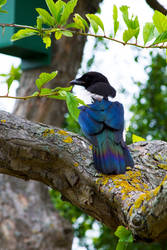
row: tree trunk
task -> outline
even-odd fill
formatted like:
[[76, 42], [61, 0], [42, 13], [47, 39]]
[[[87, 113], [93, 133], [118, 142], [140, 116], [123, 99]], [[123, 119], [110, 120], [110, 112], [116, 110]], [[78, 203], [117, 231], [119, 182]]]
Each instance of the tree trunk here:
[[23, 180], [19, 180], [13, 177], [9, 179], [9, 177], [1, 174], [0, 179], [0, 191], [1, 195], [0, 204], [0, 249], [9, 250], [47, 250], [69, 250], [71, 249], [73, 234], [71, 227], [71, 224], [64, 219], [56, 212], [51, 203], [47, 188], [43, 185], [39, 185], [39, 183], [34, 181], [27, 183]]
[[61, 192], [64, 198], [87, 213], [111, 228], [115, 228], [119, 225], [123, 225], [129, 228], [132, 232], [135, 238], [145, 241], [150, 241], [166, 239], [167, 235], [167, 155], [167, 143], [162, 141], [140, 142], [131, 145], [130, 149], [134, 159], [135, 165], [133, 169], [129, 170], [123, 175], [106, 175], [98, 174], [92, 164], [92, 156], [89, 143], [84, 139], [75, 134], [66, 132], [62, 130], [45, 125], [32, 123], [4, 112], [0, 112], [0, 145], [1, 149], [0, 158], [0, 173], [3, 173], [27, 180], [33, 179], [43, 183]]

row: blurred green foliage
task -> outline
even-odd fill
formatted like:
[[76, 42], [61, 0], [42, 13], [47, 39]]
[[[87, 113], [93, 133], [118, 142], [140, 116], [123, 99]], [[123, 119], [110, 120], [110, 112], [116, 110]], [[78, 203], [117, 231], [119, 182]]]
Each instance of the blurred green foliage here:
[[21, 77], [22, 73], [21, 67], [20, 65], [17, 67], [15, 67], [12, 65], [10, 70], [9, 73], [5, 74], [0, 74], [0, 76], [4, 77], [4, 83], [7, 84], [8, 89], [7, 93], [8, 95], [11, 86], [14, 80], [15, 82], [15, 80], [19, 81]]
[[148, 79], [145, 83], [139, 82], [134, 83], [139, 87], [139, 95], [134, 97], [134, 103], [131, 107], [130, 110], [133, 114], [130, 122], [130, 126], [127, 135], [127, 141], [129, 145], [132, 141], [132, 133], [138, 135], [147, 139], [158, 139], [166, 141], [167, 127], [167, 68], [166, 59], [162, 55], [158, 54], [154, 58], [152, 55], [152, 60], [150, 65], [145, 68], [145, 70], [148, 74]]

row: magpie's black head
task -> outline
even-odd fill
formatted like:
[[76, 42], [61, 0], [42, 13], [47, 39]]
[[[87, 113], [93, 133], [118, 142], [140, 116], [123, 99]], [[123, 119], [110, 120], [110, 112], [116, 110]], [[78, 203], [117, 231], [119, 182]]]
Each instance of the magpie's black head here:
[[90, 92], [95, 94], [100, 95], [107, 98], [108, 96], [115, 97], [116, 93], [115, 89], [111, 86], [107, 78], [102, 74], [98, 72], [92, 72], [94, 71], [86, 73], [83, 76], [77, 79], [71, 81], [70, 83], [73, 85], [79, 85], [84, 87]]
[[86, 73], [81, 77], [72, 81], [71, 80], [71, 84], [80, 85], [85, 87], [86, 89], [92, 85], [98, 82], [104, 82], [109, 83], [107, 78], [102, 74], [97, 72], [92, 72], [94, 71]]

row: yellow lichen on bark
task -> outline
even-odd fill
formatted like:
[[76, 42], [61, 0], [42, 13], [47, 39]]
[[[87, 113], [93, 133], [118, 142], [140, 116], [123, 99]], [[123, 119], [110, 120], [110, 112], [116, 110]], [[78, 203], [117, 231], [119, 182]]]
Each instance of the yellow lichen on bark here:
[[160, 190], [161, 186], [163, 185], [167, 178], [167, 175], [166, 175], [162, 182], [161, 181], [160, 185], [155, 188], [150, 190], [146, 190], [141, 194], [140, 195], [136, 200], [134, 203], [134, 204], [130, 209], [129, 214], [132, 215], [133, 209], [135, 209], [136, 207], [136, 209], [140, 208], [140, 206], [143, 212], [144, 212], [146, 208], [145, 207], [143, 204], [142, 208], [141, 205], [142, 205], [144, 201], [148, 201], [157, 195]]
[[72, 137], [69, 136], [67, 137], [64, 139], [63, 138], [63, 142], [68, 143], [72, 143], [73, 139], [72, 141]]
[[141, 179], [141, 172], [139, 171], [128, 171], [124, 174], [118, 175], [101, 175], [101, 176], [96, 182], [96, 183], [106, 187], [108, 185], [110, 191], [114, 188], [116, 188], [121, 189], [122, 197], [123, 200], [130, 198], [130, 193], [133, 191], [143, 191], [143, 189], [149, 189], [148, 185], [145, 184]]
[[67, 136], [68, 134], [69, 133], [64, 130], [60, 130], [57, 132], [60, 136], [61, 135]]
[[51, 134], [55, 134], [55, 133], [54, 129], [45, 129], [43, 132], [43, 136], [48, 136], [49, 134], [53, 135]]

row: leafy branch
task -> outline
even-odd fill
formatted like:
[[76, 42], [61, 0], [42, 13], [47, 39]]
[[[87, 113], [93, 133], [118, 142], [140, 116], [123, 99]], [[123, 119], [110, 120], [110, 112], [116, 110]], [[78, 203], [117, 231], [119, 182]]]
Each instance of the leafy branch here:
[[[73, 12], [75, 7], [77, 3], [77, 0], [71, 0], [66, 3], [62, 0], [58, 0], [55, 4], [52, 0], [45, 0], [47, 5], [50, 12], [44, 9], [40, 8], [36, 8], [36, 10], [39, 15], [36, 20], [36, 24], [34, 27], [32, 26], [13, 24], [8, 24], [0, 23], [0, 27], [16, 27], [21, 29], [12, 36], [11, 40], [14, 41], [31, 36], [36, 35], [41, 36], [47, 48], [51, 46], [51, 35], [53, 32], [55, 37], [58, 41], [63, 36], [71, 37], [75, 34], [83, 36], [90, 36], [105, 39], [119, 43], [123, 45], [129, 45], [141, 48], [155, 48], [166, 49], [167, 45], [163, 43], [167, 42], [167, 17], [158, 11], [155, 11], [153, 17], [153, 22], [148, 22], [144, 25], [143, 32], [143, 44], [138, 44], [137, 40], [140, 33], [140, 27], [138, 17], [136, 16], [129, 17], [129, 7], [124, 5], [120, 7], [120, 11], [122, 14], [123, 20], [127, 28], [123, 31], [122, 40], [117, 39], [116, 36], [119, 30], [119, 22], [118, 18], [119, 12], [115, 4], [113, 7], [113, 21], [114, 25], [113, 30], [113, 34], [105, 35], [105, 28], [103, 23], [99, 16], [92, 14], [86, 14], [86, 20], [78, 14]], [[73, 22], [69, 23], [69, 16], [74, 13]], [[93, 33], [88, 32], [89, 26], [93, 29]], [[135, 39], [135, 42], [128, 42], [132, 39]], [[101, 30], [102, 34], [96, 34]]]
[[66, 101], [67, 106], [70, 113], [73, 118], [73, 119], [77, 121], [79, 115], [79, 111], [78, 106], [80, 104], [85, 105], [85, 103], [70, 92], [72, 88], [72, 86], [63, 88], [64, 87], [57, 87], [52, 89], [50, 88], [45, 88], [44, 86], [56, 77], [58, 72], [56, 71], [49, 73], [41, 73], [35, 83], [37, 88], [37, 91], [28, 96], [10, 96], [9, 93], [10, 88], [14, 80], [19, 80], [20, 76], [20, 67], [16, 68], [15, 69], [13, 65], [10, 70], [9, 74], [1, 74], [0, 76], [5, 77], [7, 78], [6, 82], [8, 87], [8, 90], [7, 95], [1, 96], [0, 97], [1, 98], [18, 99], [23, 100], [27, 100], [35, 98], [40, 98], [44, 97], [62, 100]]

